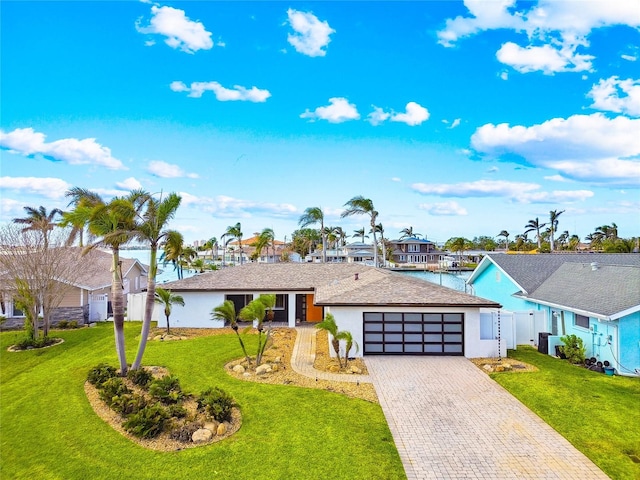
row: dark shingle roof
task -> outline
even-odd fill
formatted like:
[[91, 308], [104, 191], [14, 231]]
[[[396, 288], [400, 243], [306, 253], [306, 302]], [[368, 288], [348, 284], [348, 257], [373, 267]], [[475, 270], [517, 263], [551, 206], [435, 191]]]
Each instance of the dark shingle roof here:
[[575, 263], [567, 262], [562, 265], [527, 298], [532, 299], [594, 314], [598, 316], [609, 317], [614, 316], [619, 313], [640, 306], [640, 266], [602, 265], [595, 267], [588, 263]]
[[527, 293], [533, 292], [564, 263], [598, 263], [604, 265], [619, 265], [640, 266], [640, 254], [615, 254], [593, 253], [555, 253], [551, 254], [491, 254], [487, 256], [510, 277]]

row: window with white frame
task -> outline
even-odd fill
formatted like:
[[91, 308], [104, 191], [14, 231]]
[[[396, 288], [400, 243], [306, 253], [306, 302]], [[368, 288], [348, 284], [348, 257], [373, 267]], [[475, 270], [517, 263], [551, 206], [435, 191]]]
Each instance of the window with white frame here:
[[408, 252], [419, 252], [420, 250], [420, 245], [418, 244], [409, 244], [408, 247]]

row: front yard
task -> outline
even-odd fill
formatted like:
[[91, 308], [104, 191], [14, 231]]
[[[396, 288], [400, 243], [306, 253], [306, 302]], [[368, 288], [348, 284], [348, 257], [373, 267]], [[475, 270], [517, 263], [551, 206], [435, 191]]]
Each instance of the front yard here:
[[[3, 332], [0, 336], [0, 424], [0, 478], [74, 479], [78, 478], [109, 479], [117, 478], [156, 479], [195, 478], [272, 479], [286, 478], [307, 479], [358, 478], [389, 480], [406, 478], [403, 468], [381, 409], [378, 405], [329, 392], [286, 385], [270, 385], [241, 381], [230, 376], [222, 369], [225, 363], [241, 355], [235, 336], [223, 335], [172, 342], [149, 342], [143, 364], [165, 366], [178, 377], [184, 390], [197, 393], [210, 386], [219, 386], [231, 394], [241, 406], [243, 421], [240, 431], [228, 439], [215, 444], [168, 453], [146, 450], [116, 432], [95, 414], [88, 402], [83, 387], [89, 369], [102, 361], [116, 365], [112, 326], [105, 323], [94, 328], [71, 331], [56, 331], [53, 335], [65, 338], [64, 344], [42, 350], [11, 353], [6, 350], [23, 332]], [[126, 324], [127, 352], [129, 360], [135, 355], [140, 327], [139, 323]]]
[[549, 356], [541, 354], [531, 347], [519, 347], [514, 351], [509, 351], [509, 357], [537, 366], [538, 372], [491, 374], [492, 378], [500, 384], [562, 435], [601, 468], [610, 478], [618, 480], [640, 480], [640, 379], [617, 376], [606, 376]]

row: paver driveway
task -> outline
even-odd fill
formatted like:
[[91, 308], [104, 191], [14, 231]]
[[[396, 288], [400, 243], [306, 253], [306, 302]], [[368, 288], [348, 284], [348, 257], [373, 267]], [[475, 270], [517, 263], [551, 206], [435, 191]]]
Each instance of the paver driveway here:
[[552, 479], [585, 480], [608, 478], [602, 471], [554, 430], [468, 360], [462, 357], [367, 356], [365, 361], [405, 468], [408, 479]]

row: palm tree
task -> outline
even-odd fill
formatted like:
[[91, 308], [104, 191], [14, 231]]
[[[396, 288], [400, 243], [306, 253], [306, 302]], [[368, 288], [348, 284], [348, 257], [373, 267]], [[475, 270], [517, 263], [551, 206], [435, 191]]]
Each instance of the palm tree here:
[[338, 327], [335, 321], [334, 317], [331, 313], [327, 313], [323, 321], [316, 324], [316, 328], [327, 331], [331, 336], [331, 343], [334, 350], [337, 356], [340, 368], [342, 368], [342, 363], [339, 350], [339, 344], [340, 338], [338, 338]]
[[181, 267], [181, 269], [185, 267], [189, 270], [193, 268], [193, 263], [198, 257], [198, 253], [193, 247], [189, 246], [183, 246], [179, 259]]
[[334, 233], [339, 243], [340, 247], [344, 247], [345, 245], [345, 241], [347, 236], [345, 231], [344, 231], [342, 227], [339, 226], [334, 228]]
[[257, 241], [255, 245], [257, 256], [260, 256], [262, 249], [265, 248], [267, 249], [267, 263], [269, 263], [268, 255], [269, 253], [269, 247], [272, 246], [273, 248], [273, 257], [275, 263], [275, 238], [274, 234], [273, 229], [269, 228], [265, 228], [259, 233]]
[[323, 252], [322, 255], [323, 263], [326, 263], [326, 239], [327, 241], [326, 234], [324, 227], [324, 213], [320, 207], [308, 207], [304, 212], [299, 219], [298, 223], [301, 228], [304, 228], [314, 224], [320, 224], [320, 233], [322, 240], [322, 248]]
[[525, 229], [524, 233], [527, 234], [533, 231], [536, 231], [536, 236], [538, 248], [539, 251], [541, 248], [541, 237], [540, 230], [547, 224], [545, 223], [541, 224], [538, 217], [533, 220], [529, 220], [526, 226], [525, 224]]
[[112, 276], [111, 295], [114, 323], [114, 333], [117, 353], [120, 365], [121, 375], [126, 375], [128, 367], [126, 360], [124, 337], [124, 314], [123, 281], [121, 263], [119, 255], [120, 247], [130, 241], [136, 228], [136, 212], [134, 206], [128, 198], [116, 197], [107, 203], [102, 202], [97, 204], [92, 210], [88, 219], [88, 231], [98, 239], [84, 249], [84, 253], [98, 246], [106, 246], [110, 248], [112, 253]]
[[354, 235], [351, 236], [354, 237], [359, 237], [361, 238], [361, 242], [364, 243], [364, 239], [367, 238], [369, 238], [369, 236], [365, 234], [365, 229], [364, 227], [360, 228], [362, 229], [354, 230]]
[[166, 318], [167, 326], [167, 334], [170, 334], [170, 327], [169, 320], [172, 309], [173, 304], [184, 306], [185, 304], [183, 297], [179, 295], [171, 293], [171, 290], [166, 290], [161, 287], [157, 287], [155, 294], [155, 302], [164, 306], [164, 313]]
[[509, 233], [508, 231], [504, 230], [503, 230], [496, 236], [500, 237], [502, 237], [501, 236], [505, 238], [505, 250], [509, 251], [509, 243], [508, 239], [510, 234]]
[[564, 211], [551, 210], [550, 213], [550, 220], [549, 225], [550, 234], [549, 239], [551, 252], [555, 251], [554, 250], [554, 234], [557, 230], [559, 221], [558, 222], [558, 218]]
[[234, 239], [238, 241], [240, 254], [240, 264], [243, 265], [243, 248], [242, 241], [243, 233], [241, 227], [241, 223], [239, 222], [234, 225], [226, 228], [225, 236], [229, 238], [229, 242]]
[[72, 210], [63, 212], [60, 224], [62, 227], [72, 226], [67, 243], [68, 245], [72, 245], [78, 237], [79, 241], [79, 247], [84, 247], [84, 230], [88, 223], [92, 209], [103, 202], [102, 198], [97, 194], [81, 187], [73, 187], [65, 193], [65, 196], [71, 199], [67, 206], [73, 206]]
[[566, 229], [558, 238], [557, 240], [563, 250], [565, 249], [567, 242], [568, 244], [569, 238], [570, 236], [568, 231]]
[[229, 300], [225, 300], [222, 304], [214, 308], [211, 313], [212, 320], [221, 320], [229, 324], [236, 334], [246, 359], [249, 366], [251, 365], [251, 359], [247, 352], [246, 347], [238, 331], [237, 318], [235, 310], [235, 306], [233, 302]]
[[203, 259], [199, 258], [197, 258], [190, 263], [190, 267], [197, 271], [199, 273], [204, 273], [206, 265], [205, 264]]
[[211, 250], [211, 254], [212, 256], [211, 260], [216, 262], [217, 258], [218, 246], [218, 241], [216, 237], [211, 237], [204, 245], [204, 249], [207, 250]]
[[253, 300], [240, 311], [239, 317], [244, 320], [256, 322], [256, 328], [258, 332], [258, 342], [256, 360], [256, 366], [261, 364], [263, 353], [267, 344], [268, 343], [271, 331], [271, 320], [264, 340], [263, 342], [262, 333], [264, 329], [263, 324], [265, 318], [268, 312], [272, 312], [275, 305], [276, 299], [275, 295], [269, 295], [261, 294], [259, 297]]
[[350, 331], [341, 331], [343, 332], [338, 332], [337, 336], [338, 336], [340, 340], [345, 340], [346, 343], [345, 348], [345, 361], [344, 365], [346, 369], [348, 364], [349, 354], [355, 344], [356, 350], [356, 354], [359, 350], [358, 343], [354, 341], [353, 336]]
[[183, 272], [181, 260], [183, 255], [184, 245], [184, 239], [182, 233], [175, 231], [169, 231], [166, 236], [162, 245], [163, 251], [160, 260], [165, 267], [169, 263], [173, 264], [179, 279], [183, 279]]
[[413, 232], [413, 228], [414, 227], [410, 226], [406, 228], [405, 228], [400, 231], [401, 235], [400, 239], [409, 238], [413, 238], [413, 237], [417, 238], [421, 236], [422, 234]]
[[342, 218], [354, 215], [368, 215], [370, 218], [370, 226], [373, 232], [374, 256], [374, 266], [378, 268], [378, 260], [377, 245], [376, 232], [375, 230], [378, 213], [375, 209], [372, 201], [362, 196], [355, 196], [343, 205], [348, 208], [341, 215]]
[[381, 248], [383, 256], [383, 266], [386, 266], [386, 248], [384, 236], [384, 229], [383, 225], [380, 223], [375, 226], [375, 232], [380, 233], [380, 238]]
[[33, 231], [39, 231], [43, 237], [43, 244], [45, 251], [48, 247], [48, 242], [49, 232], [56, 226], [56, 222], [54, 220], [57, 215], [62, 215], [62, 211], [56, 207], [47, 213], [46, 207], [42, 206], [36, 209], [28, 206], [23, 207], [27, 214], [27, 216], [23, 218], [14, 218], [13, 222], [17, 224], [27, 225], [22, 230], [22, 232]]
[[156, 199], [148, 193], [143, 191], [135, 191], [130, 194], [130, 199], [134, 204], [138, 203], [145, 208], [144, 213], [138, 215], [137, 224], [133, 236], [139, 240], [149, 243], [150, 251], [149, 273], [147, 283], [147, 293], [140, 342], [136, 358], [132, 366], [134, 370], [140, 367], [145, 349], [150, 328], [155, 296], [158, 261], [157, 254], [160, 243], [175, 231], [165, 229], [171, 219], [173, 219], [181, 202], [181, 197], [175, 193], [171, 193], [164, 199]]

